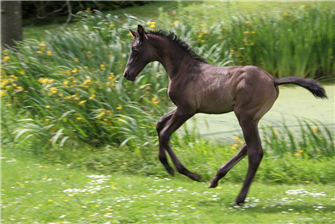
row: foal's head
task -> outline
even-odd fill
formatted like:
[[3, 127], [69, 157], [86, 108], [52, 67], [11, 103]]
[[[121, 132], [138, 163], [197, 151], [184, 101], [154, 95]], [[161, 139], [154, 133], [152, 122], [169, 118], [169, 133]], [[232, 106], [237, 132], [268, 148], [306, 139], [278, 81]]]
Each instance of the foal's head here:
[[138, 25], [137, 33], [136, 31], [130, 30], [130, 32], [135, 39], [134, 40], [131, 45], [129, 58], [125, 69], [124, 76], [125, 78], [129, 80], [134, 81], [136, 77], [143, 69], [149, 62], [153, 61], [153, 50], [152, 46], [148, 42], [148, 37], [144, 29], [141, 25]]

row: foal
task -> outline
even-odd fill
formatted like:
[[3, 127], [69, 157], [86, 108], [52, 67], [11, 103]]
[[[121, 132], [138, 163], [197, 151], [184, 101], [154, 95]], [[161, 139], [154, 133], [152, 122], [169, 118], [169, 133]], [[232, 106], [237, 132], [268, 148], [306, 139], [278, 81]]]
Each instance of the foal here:
[[265, 113], [270, 109], [279, 95], [278, 85], [290, 83], [298, 85], [307, 89], [316, 97], [327, 98], [325, 91], [322, 86], [312, 79], [305, 79], [298, 77], [291, 77], [276, 79], [260, 68], [255, 66], [239, 66], [219, 67], [209, 64], [192, 50], [188, 45], [173, 34], [162, 31], [152, 31], [146, 32], [142, 26], [138, 25], [137, 32], [130, 30], [131, 34], [135, 37], [130, 49], [130, 55], [124, 73], [124, 77], [129, 80], [134, 81], [136, 77], [149, 62], [158, 61], [163, 65], [169, 78], [168, 95], [177, 108], [160, 118], [156, 127], [159, 139], [159, 148], [158, 155], [161, 162], [170, 174], [174, 176], [174, 169], [168, 164], [165, 149], [171, 158], [174, 165], [178, 172], [196, 181], [200, 181], [200, 175], [191, 172], [183, 166], [170, 146], [169, 141], [171, 134], [190, 118], [197, 113], [220, 114], [233, 111], [237, 117], [243, 132], [245, 143], [239, 151], [229, 161], [219, 168], [216, 174], [210, 182], [209, 187], [213, 188], [217, 186], [220, 179], [225, 176], [230, 169], [247, 155], [249, 163], [247, 175], [240, 193], [233, 203], [239, 204], [244, 202], [253, 179], [263, 156], [263, 151], [258, 131], [258, 123]]

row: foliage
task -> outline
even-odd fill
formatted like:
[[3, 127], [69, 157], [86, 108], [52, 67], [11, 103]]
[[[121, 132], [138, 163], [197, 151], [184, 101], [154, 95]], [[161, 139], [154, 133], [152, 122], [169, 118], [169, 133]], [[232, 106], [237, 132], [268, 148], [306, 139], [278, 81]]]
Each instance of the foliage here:
[[[172, 21], [167, 13], [160, 11], [157, 27], [174, 31], [212, 63], [218, 65], [258, 65], [275, 77], [296, 76], [316, 78], [335, 75], [334, 57], [335, 47], [334, 43], [335, 39], [335, 4], [325, 5], [309, 4], [298, 7], [281, 6], [264, 10], [264, 3], [258, 3], [259, 7], [249, 13], [244, 12], [238, 2], [214, 2], [210, 4], [204, 4], [202, 10], [197, 6], [183, 8], [179, 5], [177, 13], [179, 20]], [[253, 8], [250, 4], [255, 4], [246, 1], [245, 5], [249, 4], [249, 8]], [[183, 15], [193, 13], [192, 17]]]
[[133, 7], [151, 3], [148, 1], [22, 1], [22, 16], [24, 25], [41, 25], [53, 23], [58, 23], [65, 22], [68, 14], [75, 14], [80, 11], [88, 9], [105, 11], [108, 10], [113, 10], [122, 8]]
[[280, 129], [269, 126], [262, 127], [263, 135], [263, 146], [266, 150], [266, 155], [277, 156], [281, 156], [290, 153], [295, 156], [302, 156], [307, 158], [331, 157], [335, 154], [333, 134], [331, 130], [325, 125], [320, 122], [315, 121], [303, 120], [298, 119], [299, 123], [299, 133], [295, 133], [289, 129], [285, 123], [283, 123], [284, 128]]
[[[157, 140], [155, 127], [157, 119], [169, 110], [168, 100], [165, 94], [168, 80], [163, 67], [156, 62], [149, 64], [137, 78], [135, 83], [123, 80], [123, 73], [132, 39], [129, 34], [128, 28], [134, 28], [134, 24], [145, 24], [152, 29], [165, 28], [176, 33], [212, 63], [219, 65], [244, 64], [253, 63], [265, 68], [274, 75], [280, 76], [284, 74], [278, 68], [278, 61], [286, 60], [291, 70], [285, 70], [286, 74], [313, 77], [320, 74], [332, 75], [334, 70], [333, 52], [334, 30], [334, 14], [328, 9], [313, 7], [309, 8], [291, 9], [288, 17], [281, 14], [243, 15], [227, 14], [229, 19], [217, 24], [211, 25], [189, 22], [181, 2], [176, 13], [180, 20], [171, 21], [165, 12], [160, 8], [158, 21], [147, 21], [127, 14], [127, 21], [122, 21], [117, 17], [87, 10], [79, 13], [81, 26], [53, 35], [46, 36], [43, 42], [32, 39], [19, 43], [16, 49], [7, 49], [2, 52], [1, 88], [2, 132], [9, 142], [19, 143], [16, 147], [55, 162], [66, 162], [78, 167], [85, 167], [106, 172], [134, 173], [148, 175], [166, 175], [156, 156]], [[259, 170], [258, 180], [291, 183], [298, 181], [311, 181], [327, 183], [334, 179], [331, 171], [325, 168], [331, 163], [334, 155], [334, 145], [331, 132], [320, 124], [315, 124], [320, 128], [315, 132], [312, 126], [301, 122], [301, 135], [295, 138], [286, 134], [291, 132], [287, 129], [275, 133], [272, 127], [265, 128], [265, 146], [267, 155], [272, 160], [263, 160], [264, 167], [272, 167]], [[187, 167], [193, 167], [194, 171], [201, 174], [204, 180], [209, 180], [218, 167], [230, 158], [243, 143], [238, 137], [233, 145], [214, 145], [200, 139], [193, 131], [181, 136], [173, 136], [172, 143]], [[245, 176], [247, 165], [245, 160], [227, 175], [228, 180], [242, 181]], [[311, 51], [313, 62], [305, 58], [306, 52], [298, 52], [297, 49], [311, 50], [315, 45], [320, 46], [327, 52]], [[279, 33], [295, 31], [294, 35], [277, 35], [278, 40], [270, 42], [272, 29]], [[308, 160], [321, 162], [325, 165], [314, 167], [306, 164]], [[280, 57], [279, 50], [291, 53], [286, 59]], [[289, 44], [279, 44], [283, 41], [294, 41]], [[272, 56], [278, 57], [277, 61], [269, 60]], [[311, 30], [307, 35], [300, 30]], [[287, 18], [298, 21], [292, 24]], [[314, 173], [311, 178], [306, 173]], [[277, 161], [274, 166], [273, 158]], [[300, 176], [300, 170], [304, 170]], [[286, 174], [282, 175], [284, 169]]]

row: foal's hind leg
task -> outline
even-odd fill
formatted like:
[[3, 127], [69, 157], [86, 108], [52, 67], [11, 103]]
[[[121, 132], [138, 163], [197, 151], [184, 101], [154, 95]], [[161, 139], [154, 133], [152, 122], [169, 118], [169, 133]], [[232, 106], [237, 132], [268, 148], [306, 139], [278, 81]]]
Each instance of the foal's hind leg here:
[[240, 122], [243, 132], [244, 137], [246, 142], [248, 153], [248, 161], [249, 165], [247, 175], [245, 180], [241, 191], [237, 198], [233, 203], [235, 204], [239, 204], [244, 202], [248, 192], [253, 179], [259, 166], [263, 156], [263, 152], [257, 126], [258, 125], [258, 121], [252, 121], [248, 122]]
[[247, 146], [245, 143], [240, 150], [226, 163], [220, 167], [216, 174], [212, 179], [212, 180], [210, 181], [209, 188], [213, 188], [217, 186], [218, 185], [218, 181], [226, 175], [230, 169], [234, 166], [247, 155]]

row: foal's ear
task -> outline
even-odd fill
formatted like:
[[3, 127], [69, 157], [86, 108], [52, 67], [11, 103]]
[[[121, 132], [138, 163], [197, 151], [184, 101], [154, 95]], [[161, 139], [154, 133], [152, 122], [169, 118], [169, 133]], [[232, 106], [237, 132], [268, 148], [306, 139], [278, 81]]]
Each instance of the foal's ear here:
[[137, 31], [140, 37], [141, 41], [145, 40], [143, 39], [148, 39], [145, 32], [144, 28], [140, 25], [138, 25], [138, 27]]
[[136, 32], [130, 29], [129, 30], [131, 34], [135, 39], [136, 36]]

